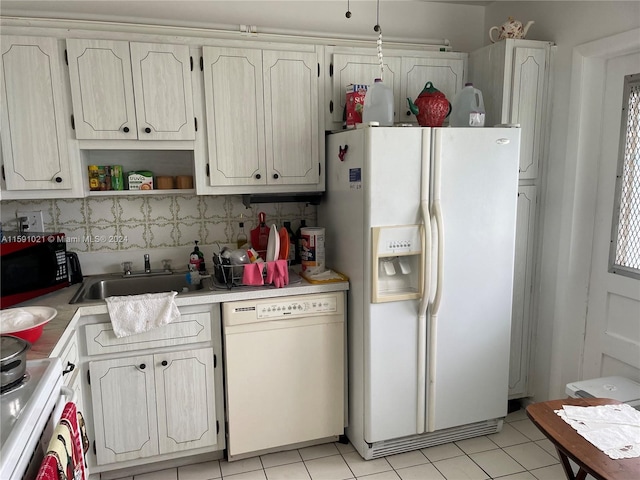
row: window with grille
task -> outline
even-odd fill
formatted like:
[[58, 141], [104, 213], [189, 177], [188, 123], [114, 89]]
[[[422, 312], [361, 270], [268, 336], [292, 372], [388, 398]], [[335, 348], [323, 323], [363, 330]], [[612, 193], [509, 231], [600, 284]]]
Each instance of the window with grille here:
[[610, 257], [610, 272], [640, 279], [640, 74], [634, 74], [625, 76], [622, 114], [621, 135], [616, 183], [616, 196], [614, 204], [614, 217]]

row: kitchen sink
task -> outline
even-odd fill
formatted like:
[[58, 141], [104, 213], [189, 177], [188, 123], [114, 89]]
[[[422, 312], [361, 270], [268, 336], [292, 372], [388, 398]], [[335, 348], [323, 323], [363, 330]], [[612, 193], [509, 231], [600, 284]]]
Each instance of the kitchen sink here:
[[175, 273], [170, 275], [158, 275], [126, 277], [103, 276], [86, 278], [78, 291], [74, 296], [69, 303], [73, 304], [99, 300], [103, 300], [107, 297], [112, 296], [133, 295], [149, 293], [156, 293], [172, 291], [176, 291], [180, 294], [192, 292], [203, 289], [202, 284], [192, 285], [188, 284], [185, 275], [181, 273]]

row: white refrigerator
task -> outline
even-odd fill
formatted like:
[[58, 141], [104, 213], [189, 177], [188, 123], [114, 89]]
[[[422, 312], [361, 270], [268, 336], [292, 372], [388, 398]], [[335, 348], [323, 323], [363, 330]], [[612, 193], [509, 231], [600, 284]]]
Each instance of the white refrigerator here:
[[318, 209], [318, 224], [326, 228], [325, 247], [328, 267], [346, 274], [351, 281], [348, 296], [348, 384], [349, 402], [347, 436], [362, 457], [369, 459], [500, 431], [507, 409], [512, 290], [513, 281], [520, 130], [516, 128], [464, 128], [366, 127], [327, 135], [327, 190]]

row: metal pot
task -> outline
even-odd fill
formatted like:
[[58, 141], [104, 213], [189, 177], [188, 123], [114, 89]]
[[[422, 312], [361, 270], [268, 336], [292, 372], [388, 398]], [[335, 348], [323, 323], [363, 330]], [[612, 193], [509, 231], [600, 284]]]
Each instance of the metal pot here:
[[17, 337], [6, 335], [0, 336], [0, 378], [1, 380], [0, 387], [3, 388], [20, 380], [26, 374], [27, 350], [32, 346], [29, 342]]

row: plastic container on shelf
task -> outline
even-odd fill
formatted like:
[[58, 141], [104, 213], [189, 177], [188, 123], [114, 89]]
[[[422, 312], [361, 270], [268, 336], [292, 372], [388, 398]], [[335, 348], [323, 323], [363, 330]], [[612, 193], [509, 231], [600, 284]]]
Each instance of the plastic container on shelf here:
[[475, 88], [472, 83], [466, 83], [465, 86], [455, 97], [452, 104], [452, 109], [450, 117], [450, 126], [457, 127], [483, 127], [485, 120], [485, 111], [482, 93], [479, 89]]
[[393, 93], [390, 87], [386, 86], [380, 78], [376, 78], [373, 84], [369, 86], [365, 95], [362, 120], [364, 124], [371, 122], [377, 122], [381, 126], [393, 126], [393, 118], [394, 110]]

